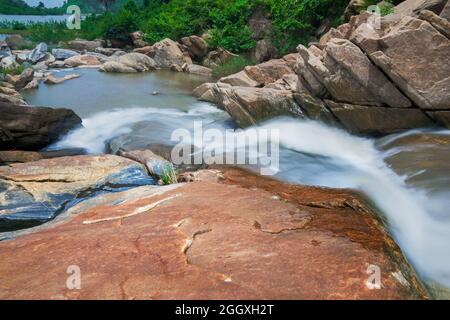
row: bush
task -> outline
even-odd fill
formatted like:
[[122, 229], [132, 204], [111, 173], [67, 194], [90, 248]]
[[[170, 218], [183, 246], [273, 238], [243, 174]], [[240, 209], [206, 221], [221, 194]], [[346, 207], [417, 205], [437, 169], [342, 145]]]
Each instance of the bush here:
[[242, 70], [247, 66], [256, 64], [256, 61], [251, 60], [241, 56], [237, 56], [239, 57], [233, 57], [230, 59], [225, 63], [218, 66], [213, 69], [213, 76], [217, 78], [218, 78], [230, 75], [238, 72]]
[[7, 74], [12, 75], [20, 75], [24, 70], [25, 69], [23, 65], [17, 65], [19, 66], [6, 68], [0, 66], [0, 75], [2, 75], [2, 77]]

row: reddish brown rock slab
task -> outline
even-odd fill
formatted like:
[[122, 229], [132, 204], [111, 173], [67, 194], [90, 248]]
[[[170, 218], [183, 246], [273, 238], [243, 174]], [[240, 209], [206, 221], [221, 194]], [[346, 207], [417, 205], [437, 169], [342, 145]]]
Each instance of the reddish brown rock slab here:
[[[419, 299], [428, 297], [398, 248], [357, 197], [349, 192], [289, 185], [232, 169], [220, 174], [213, 171], [203, 172], [203, 178], [192, 183], [160, 188], [145, 186], [133, 190], [97, 198], [73, 208], [66, 219], [17, 238], [0, 242], [0, 299], [7, 299], [301, 299]], [[368, 276], [366, 272], [369, 265], [377, 265], [381, 268], [382, 290], [369, 290], [366, 285]], [[81, 290], [66, 289], [67, 268], [72, 265], [80, 266], [81, 275]], [[171, 199], [150, 210], [150, 205], [162, 199]]]

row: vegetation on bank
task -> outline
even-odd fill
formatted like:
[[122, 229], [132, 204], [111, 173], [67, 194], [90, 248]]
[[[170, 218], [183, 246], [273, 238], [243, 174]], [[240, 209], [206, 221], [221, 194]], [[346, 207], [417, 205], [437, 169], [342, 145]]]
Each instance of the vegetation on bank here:
[[234, 74], [244, 69], [246, 66], [255, 65], [257, 64], [257, 62], [242, 56], [235, 56], [237, 57], [233, 57], [226, 62], [220, 65], [219, 65], [213, 69], [213, 75], [215, 78], [219, 78]]
[[281, 53], [286, 53], [294, 50], [299, 43], [307, 43], [317, 28], [326, 17], [335, 25], [339, 24], [343, 12], [348, 0], [145, 0], [141, 2], [129, 1], [119, 10], [113, 13], [109, 11], [99, 15], [89, 15], [82, 23], [81, 30], [68, 30], [63, 23], [48, 23], [25, 25], [32, 40], [51, 42], [68, 41], [75, 38], [93, 39], [98, 38], [129, 41], [129, 33], [141, 29], [146, 35], [146, 40], [151, 44], [166, 38], [176, 39], [194, 34], [199, 35], [210, 30], [211, 38], [210, 43], [212, 47], [222, 47], [233, 52], [245, 52], [255, 47], [256, 42], [252, 37], [252, 33], [248, 25], [248, 20], [257, 9], [272, 20], [272, 33], [265, 36], [271, 40]]

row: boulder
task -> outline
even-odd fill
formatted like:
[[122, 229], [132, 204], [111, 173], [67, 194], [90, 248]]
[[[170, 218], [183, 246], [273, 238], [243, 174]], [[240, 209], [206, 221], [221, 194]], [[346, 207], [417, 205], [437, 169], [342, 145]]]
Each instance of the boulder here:
[[209, 50], [209, 47], [205, 40], [200, 37], [193, 35], [194, 36], [185, 37], [180, 39], [180, 42], [186, 47], [190, 57], [194, 60], [199, 61], [204, 57], [205, 57]]
[[17, 95], [19, 94], [14, 87], [15, 86], [9, 87], [8, 87], [0, 85], [0, 93], [7, 95]]
[[14, 50], [19, 49], [20, 49], [28, 44], [28, 40], [27, 42], [21, 35], [17, 34], [13, 34], [6, 37], [5, 42], [7, 43], [8, 47]]
[[75, 51], [67, 49], [61, 49], [57, 48], [59, 49], [54, 49], [53, 48], [52, 53], [56, 60], [65, 60], [71, 58], [71, 57], [79, 55], [79, 53]]
[[22, 89], [33, 80], [34, 76], [34, 70], [30, 68], [27, 68], [22, 72], [14, 83], [15, 88], [16, 90], [20, 90]]
[[277, 55], [277, 51], [276, 49], [271, 42], [265, 39], [257, 41], [256, 46], [251, 52], [251, 55], [254, 60], [258, 62], [263, 62], [271, 59], [276, 57]]
[[66, 68], [67, 67], [64, 62], [65, 61], [63, 61], [58, 60], [48, 65], [49, 68], [60, 69]]
[[119, 191], [129, 187], [155, 183], [152, 178], [147, 176], [146, 170], [141, 164], [124, 158], [111, 155], [85, 156], [63, 157], [43, 160], [21, 164], [13, 164], [8, 167], [0, 167], [1, 198], [5, 200], [0, 208], [0, 231], [6, 231], [18, 229], [31, 223], [39, 224], [53, 218], [64, 209], [68, 208], [75, 203], [94, 194], [114, 191], [115, 187]]
[[15, 56], [5, 56], [7, 57], [3, 57], [0, 62], [0, 67], [2, 67], [4, 69], [11, 69], [18, 68], [19, 66], [19, 65], [16, 61], [16, 60]]
[[307, 86], [309, 91], [314, 95], [320, 98], [324, 97], [328, 94], [327, 90], [324, 85], [325, 78], [329, 75], [329, 71], [327, 69], [324, 65], [322, 60], [305, 47], [303, 45], [299, 45], [297, 48], [299, 55], [295, 69], [297, 73], [302, 80]]
[[397, 108], [383, 107], [365, 106], [337, 103], [329, 100], [325, 100], [329, 108], [345, 129], [353, 133], [376, 135], [384, 135], [411, 129], [425, 127], [433, 126], [433, 122], [426, 116], [424, 112], [419, 109], [411, 108]]
[[11, 49], [10, 49], [5, 41], [0, 41], [0, 60], [5, 57], [7, 57], [12, 55]]
[[200, 65], [192, 64], [186, 64], [182, 66], [182, 70], [187, 73], [199, 75], [209, 77], [213, 76], [212, 75], [212, 71], [211, 69]]
[[304, 112], [309, 119], [320, 121], [328, 125], [339, 126], [338, 122], [334, 116], [323, 101], [315, 97], [305, 90], [294, 93], [294, 99]]
[[0, 141], [0, 150], [16, 149], [27, 150], [38, 150], [47, 146], [56, 141], [71, 130], [81, 126], [81, 120], [72, 110], [64, 109], [54, 109], [50, 108], [21, 106], [0, 102], [0, 127], [9, 131], [12, 137], [12, 141]]
[[102, 54], [107, 56], [111, 56], [116, 53], [119, 52], [124, 52], [121, 49], [117, 48], [109, 48], [97, 47], [94, 52]]
[[[221, 103], [220, 102], [220, 98], [219, 94], [220, 92], [220, 88], [229, 88], [232, 86], [231, 85], [224, 83], [219, 82], [217, 83], [205, 83], [199, 86], [193, 90], [193, 95], [198, 98], [198, 100], [212, 103], [217, 104]], [[214, 89], [217, 87], [219, 89]]]
[[[342, 39], [333, 39], [327, 43], [325, 51], [333, 60], [333, 64], [336, 63], [343, 69], [364, 88], [364, 92], [368, 91], [372, 97], [383, 104], [393, 107], [410, 107], [411, 103], [386, 77], [367, 57], [359, 48], [348, 40]], [[349, 102], [358, 102], [351, 99], [342, 98], [342, 94], [338, 100]], [[325, 84], [329, 80], [325, 79]], [[335, 82], [332, 79], [330, 82]], [[333, 94], [332, 90], [329, 91]]]
[[208, 53], [203, 62], [203, 65], [212, 69], [220, 65], [224, 64], [234, 57], [238, 57], [238, 55], [232, 53], [225, 49], [221, 48], [217, 48], [217, 49]]
[[282, 61], [283, 59], [287, 64], [287, 66], [295, 72], [295, 69], [299, 55], [298, 53], [291, 53], [282, 57]]
[[437, 30], [448, 38], [450, 39], [450, 21], [437, 15], [431, 11], [427, 10], [422, 10], [419, 14], [418, 18], [427, 21]]
[[[20, 94], [15, 95], [11, 95], [0, 93], [0, 111], [1, 109], [1, 105], [3, 105], [5, 103], [15, 105], [26, 106], [27, 104], [27, 103]], [[0, 120], [1, 122], [1, 118]]]
[[232, 86], [249, 87], [258, 87], [262, 84], [258, 82], [249, 77], [249, 76], [245, 70], [244, 70], [234, 74], [220, 78], [218, 82], [220, 83], [224, 83], [228, 84]]
[[100, 40], [89, 41], [85, 40], [77, 39], [78, 40], [69, 41], [67, 45], [69, 50], [70, 49], [75, 50], [80, 52], [85, 51], [94, 51], [98, 48], [103, 46], [103, 42]]
[[180, 49], [177, 43], [170, 39], [165, 39], [157, 43], [152, 46], [152, 51], [148, 54], [156, 63], [157, 67], [169, 69], [173, 65], [183, 66], [185, 63], [192, 64], [192, 60], [188, 57], [186, 57]]
[[28, 84], [22, 89], [26, 91], [36, 89], [39, 87], [39, 81], [36, 79], [34, 79], [28, 83]]
[[294, 72], [288, 65], [286, 61], [282, 59], [274, 59], [258, 65], [245, 67], [245, 71], [250, 78], [255, 81], [263, 85], [265, 85], [274, 82], [279, 79], [281, 79], [284, 75], [289, 74], [293, 74]]
[[43, 159], [43, 157], [39, 152], [29, 151], [14, 151], [8, 150], [10, 151], [0, 151], [0, 166], [6, 164], [6, 165], [14, 163], [23, 163], [37, 161]]
[[446, 5], [445, 6], [440, 15], [440, 16], [448, 21], [450, 21], [450, 2], [447, 1]]
[[100, 71], [107, 72], [127, 73], [136, 72], [142, 72], [156, 69], [156, 65], [155, 61], [151, 58], [143, 54], [134, 52], [133, 53], [129, 53], [119, 57], [116, 61], [111, 61], [107, 62], [100, 67]]
[[136, 48], [132, 51], [134, 52], [143, 54], [148, 55], [152, 52], [153, 52], [153, 47], [151, 46], [146, 46], [141, 48]]
[[144, 39], [144, 33], [140, 31], [137, 31], [130, 34], [130, 37], [133, 43], [134, 47], [139, 47], [137, 48], [145, 47], [149, 45]]
[[447, 0], [406, 0], [401, 3], [395, 7], [395, 14], [414, 16], [412, 15], [417, 15], [423, 10], [428, 10], [432, 11], [438, 15], [442, 12], [443, 9], [447, 2]]
[[38, 62], [44, 58], [46, 56], [48, 48], [46, 43], [40, 43], [33, 49], [29, 55], [27, 60], [34, 64]]
[[[429, 295], [400, 249], [382, 227], [375, 213], [364, 209], [364, 200], [353, 192], [285, 184], [232, 169], [221, 172], [211, 170], [195, 173], [195, 182], [161, 187], [144, 186], [113, 194], [106, 194], [82, 202], [71, 208], [56, 221], [21, 235], [12, 234], [10, 240], [0, 241], [0, 299], [149, 299], [174, 300], [179, 299], [248, 300], [347, 299], [351, 300], [428, 299]], [[383, 290], [370, 290], [367, 285], [367, 271], [370, 265], [378, 265], [382, 271]], [[75, 264], [81, 267], [81, 290], [67, 290], [67, 267]]]
[[323, 49], [330, 40], [335, 39], [345, 39], [345, 36], [338, 30], [334, 28], [331, 28], [326, 34], [322, 36], [318, 44], [318, 47], [319, 45], [320, 49]]
[[239, 126], [243, 128], [254, 125], [277, 116], [286, 115], [303, 118], [304, 114], [300, 107], [295, 103], [292, 91], [262, 88], [244, 87], [232, 87], [226, 88], [215, 87], [214, 90], [217, 90], [216, 95], [222, 108], [227, 111]]
[[98, 58], [92, 55], [78, 55], [67, 59], [63, 61], [65, 65], [70, 67], [89, 66], [93, 66], [100, 65], [101, 63], [98, 59]]
[[43, 59], [38, 63], [43, 63], [48, 66], [56, 61], [56, 59], [52, 54], [48, 53], [47, 53]]
[[74, 79], [80, 77], [80, 75], [76, 74], [71, 74], [61, 77], [55, 77], [54, 75], [50, 75], [43, 81], [47, 84], [59, 84], [68, 80]]
[[382, 50], [372, 53], [370, 57], [395, 83], [415, 104], [424, 109], [448, 109], [450, 100], [450, 65], [448, 61], [450, 49], [450, 40], [435, 29], [429, 22], [405, 16], [395, 27], [380, 40], [382, 44]]
[[99, 70], [103, 72], [118, 73], [135, 73], [137, 72], [134, 68], [130, 67], [118, 62], [119, 61], [110, 61], [100, 66]]

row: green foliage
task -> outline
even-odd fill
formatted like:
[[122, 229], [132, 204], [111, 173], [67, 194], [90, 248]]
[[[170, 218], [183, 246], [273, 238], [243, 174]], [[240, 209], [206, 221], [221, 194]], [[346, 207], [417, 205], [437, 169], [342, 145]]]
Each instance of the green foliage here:
[[178, 182], [176, 170], [174, 168], [172, 164], [168, 164], [164, 167], [162, 176], [160, 177], [163, 184], [164, 185], [176, 184]]
[[0, 65], [0, 74], [4, 75], [8, 74], [13, 75], [20, 75], [24, 70], [25, 69], [23, 65], [19, 65], [14, 67], [14, 66], [7, 68], [1, 67]]
[[106, 39], [112, 39], [127, 43], [131, 41], [129, 34], [132, 32], [137, 31], [139, 27], [138, 23], [139, 19], [138, 13], [138, 7], [134, 1], [129, 1], [119, 12], [115, 13], [107, 13], [103, 16], [101, 20], [102, 26], [99, 31], [100, 31], [102, 37]]
[[[403, 1], [397, 0], [384, 0], [385, 4], [383, 4], [379, 6], [380, 10], [380, 14], [382, 17], [395, 12], [394, 6], [398, 4]], [[372, 6], [376, 5], [380, 3], [380, 1], [374, 0], [364, 0], [362, 5], [361, 7], [361, 11], [367, 10], [370, 6]]]
[[272, 16], [272, 20], [274, 28], [274, 43], [281, 53], [285, 53], [292, 52], [299, 43], [307, 43], [310, 37], [324, 19], [328, 18], [333, 20], [341, 16], [349, 0], [264, 0], [270, 11]]
[[44, 23], [39, 23], [33, 24], [29, 26], [30, 35], [29, 38], [34, 42], [41, 42], [56, 43], [60, 41], [68, 41], [74, 38], [74, 34], [72, 30], [69, 30], [63, 22], [58, 23], [54, 22], [48, 22]]
[[247, 66], [256, 64], [256, 61], [251, 60], [241, 56], [236, 56], [238, 57], [233, 57], [230, 59], [225, 63], [218, 66], [213, 69], [213, 76], [217, 78], [218, 78], [230, 75], [238, 72], [242, 70]]
[[[68, 30], [57, 24], [53, 24], [54, 28], [49, 24], [25, 26], [31, 31], [33, 41], [45, 41], [49, 42], [68, 41], [76, 37], [89, 39], [100, 38], [118, 40], [126, 43], [130, 41], [129, 33], [134, 31], [141, 30], [145, 33], [145, 39], [152, 44], [166, 38], [177, 40], [184, 36], [199, 35], [207, 31], [211, 31], [210, 47], [222, 47], [233, 52], [246, 52], [255, 47], [256, 43], [248, 24], [249, 17], [257, 10], [261, 11], [272, 19], [272, 32], [266, 35], [272, 42], [281, 54], [295, 51], [296, 46], [300, 43], [306, 44], [325, 18], [329, 18], [334, 25], [338, 24], [348, 0], [138, 0], [124, 3], [128, 0], [117, 0], [122, 7], [114, 13], [108, 12], [98, 15], [89, 16], [82, 23], [81, 30]], [[69, 0], [69, 3], [87, 3], [87, 0]]]

